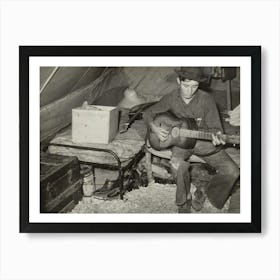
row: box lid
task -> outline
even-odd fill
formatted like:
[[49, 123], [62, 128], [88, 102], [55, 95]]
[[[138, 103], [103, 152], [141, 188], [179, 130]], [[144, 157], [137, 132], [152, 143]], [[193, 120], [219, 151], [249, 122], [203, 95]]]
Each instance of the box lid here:
[[106, 111], [104, 112], [112, 111], [118, 107], [110, 106], [94, 105], [86, 105], [88, 106], [83, 106], [76, 108], [71, 109], [74, 110], [85, 110], [102, 111]]

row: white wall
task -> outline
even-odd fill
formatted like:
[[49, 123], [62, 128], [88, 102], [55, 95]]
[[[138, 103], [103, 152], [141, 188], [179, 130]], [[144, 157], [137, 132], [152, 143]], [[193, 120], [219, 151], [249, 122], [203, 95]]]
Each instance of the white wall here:
[[[1, 97], [0, 102], [1, 126], [0, 223], [0, 261], [0, 279], [172, 279], [280, 279], [279, 260], [280, 221], [279, 216], [279, 146], [276, 139], [279, 139], [279, 9], [279, 1], [268, 0], [250, 1], [144, 1], [139, 2], [93, 1], [8, 1], [2, 0], [0, 5], [1, 79]], [[19, 234], [18, 135], [18, 45], [103, 45], [263, 45], [262, 66], [262, 117], [263, 132], [262, 143], [263, 147], [262, 168], [263, 234], [88, 234]]]

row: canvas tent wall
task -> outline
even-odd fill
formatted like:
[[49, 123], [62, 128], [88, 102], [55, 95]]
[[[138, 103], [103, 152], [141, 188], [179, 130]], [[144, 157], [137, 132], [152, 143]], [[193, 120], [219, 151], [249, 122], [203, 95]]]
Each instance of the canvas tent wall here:
[[[79, 67], [41, 67], [40, 72], [40, 140], [43, 141], [71, 123], [72, 109], [76, 107], [81, 106], [84, 101], [88, 101], [89, 104], [116, 106], [123, 97], [123, 91], [128, 87], [134, 88], [139, 96], [143, 97], [147, 102], [151, 101], [158, 100], [164, 95], [170, 92], [178, 87], [176, 80], [177, 75], [174, 70], [178, 67]], [[224, 83], [220, 80], [213, 80], [211, 83], [211, 89], [215, 92], [221, 92], [223, 95], [226, 89]], [[239, 74], [233, 81], [232, 90], [238, 93], [235, 101], [235, 105], [239, 105]], [[207, 67], [204, 72], [207, 72]]]

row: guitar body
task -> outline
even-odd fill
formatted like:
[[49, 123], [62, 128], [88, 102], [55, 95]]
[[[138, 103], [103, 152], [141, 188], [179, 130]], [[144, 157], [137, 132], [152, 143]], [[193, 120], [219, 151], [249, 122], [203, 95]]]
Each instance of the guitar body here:
[[159, 126], [165, 129], [169, 132], [168, 138], [164, 142], [160, 141], [156, 134], [149, 130], [148, 134], [148, 138], [150, 143], [153, 148], [157, 150], [161, 150], [169, 148], [175, 146], [186, 149], [190, 149], [194, 148], [197, 139], [178, 136], [174, 136], [171, 132], [174, 127], [187, 129], [192, 130], [197, 130], [197, 125], [195, 119], [191, 118], [178, 118], [169, 112], [162, 113], [157, 114], [153, 121], [156, 126]]

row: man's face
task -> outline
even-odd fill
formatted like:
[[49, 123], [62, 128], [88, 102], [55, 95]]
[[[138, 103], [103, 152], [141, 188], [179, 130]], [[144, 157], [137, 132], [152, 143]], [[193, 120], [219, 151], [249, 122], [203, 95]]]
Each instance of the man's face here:
[[183, 99], [191, 99], [196, 92], [198, 88], [199, 84], [198, 82], [194, 80], [189, 80], [188, 79], [180, 81], [181, 95]]

